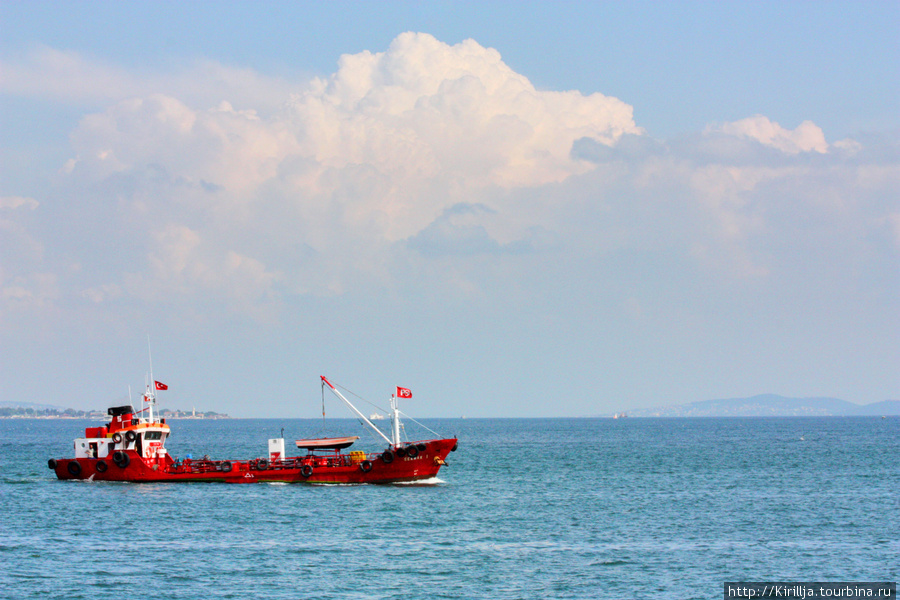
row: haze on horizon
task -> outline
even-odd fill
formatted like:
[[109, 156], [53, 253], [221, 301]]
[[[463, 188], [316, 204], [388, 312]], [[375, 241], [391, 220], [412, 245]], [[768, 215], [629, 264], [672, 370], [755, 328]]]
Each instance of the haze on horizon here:
[[170, 385], [162, 405], [247, 416], [314, 417], [320, 410], [319, 374], [381, 404], [398, 384], [414, 391], [404, 410], [415, 416], [579, 416], [765, 393], [799, 397], [836, 397], [862, 405], [900, 397], [900, 89], [897, 3], [825, 4], [739, 3], [634, 4], [526, 3], [245, 4], [237, 3], [146, 4], [39, 2], [0, 4], [0, 303], [0, 399], [90, 409], [111, 405], [144, 387], [148, 336], [152, 338], [154, 376]]

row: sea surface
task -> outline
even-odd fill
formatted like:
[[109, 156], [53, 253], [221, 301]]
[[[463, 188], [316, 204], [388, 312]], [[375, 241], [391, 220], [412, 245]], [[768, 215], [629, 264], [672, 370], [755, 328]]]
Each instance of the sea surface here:
[[[0, 598], [335, 599], [719, 599], [724, 581], [898, 581], [900, 577], [900, 418], [806, 418], [588, 419], [471, 419], [422, 421], [445, 436], [459, 436], [459, 447], [432, 485], [350, 486], [187, 484], [141, 484], [56, 481], [46, 459], [71, 455], [73, 441], [91, 421], [0, 419]], [[269, 437], [298, 438], [316, 434], [317, 423], [310, 420], [173, 421], [169, 451], [177, 457], [209, 455], [216, 460], [265, 456]], [[346, 420], [345, 434], [358, 434], [358, 423]], [[363, 434], [363, 449], [379, 449], [371, 437]]]

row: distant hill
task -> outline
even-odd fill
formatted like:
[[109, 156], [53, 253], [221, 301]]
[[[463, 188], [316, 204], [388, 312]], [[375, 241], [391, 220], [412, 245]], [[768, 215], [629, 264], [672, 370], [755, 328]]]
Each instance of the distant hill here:
[[766, 394], [745, 398], [706, 400], [678, 405], [628, 411], [626, 416], [633, 417], [754, 417], [777, 416], [900, 416], [900, 400], [887, 400], [865, 405], [861, 405], [835, 398], [792, 398], [771, 394]]

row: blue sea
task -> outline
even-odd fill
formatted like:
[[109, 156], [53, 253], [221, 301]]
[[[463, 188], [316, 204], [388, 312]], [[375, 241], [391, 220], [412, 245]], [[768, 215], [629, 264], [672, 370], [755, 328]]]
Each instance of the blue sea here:
[[[235, 598], [292, 599], [721, 599], [724, 581], [897, 581], [900, 577], [900, 418], [767, 418], [631, 419], [509, 419], [427, 420], [423, 423], [444, 435], [459, 437], [459, 448], [433, 485], [347, 486], [188, 484], [141, 484], [57, 481], [46, 465], [47, 458], [70, 456], [73, 440], [92, 422], [72, 420], [0, 420], [0, 597], [13, 599], [148, 598], [189, 599]], [[171, 454], [226, 459], [265, 456], [267, 439], [283, 433], [288, 440], [313, 434], [314, 422], [303, 420], [221, 420], [217, 421], [172, 421]]]

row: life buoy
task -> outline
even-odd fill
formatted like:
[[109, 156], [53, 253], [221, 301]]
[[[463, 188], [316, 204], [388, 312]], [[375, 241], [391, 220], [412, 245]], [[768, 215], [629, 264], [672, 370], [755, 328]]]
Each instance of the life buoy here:
[[360, 469], [364, 472], [369, 472], [372, 468], [372, 464], [369, 460], [365, 460], [360, 463]]
[[51, 470], [55, 470], [57, 468], [58, 462], [56, 459], [49, 459], [48, 462], [48, 466]]
[[73, 460], [67, 464], [67, 470], [72, 476], [77, 477], [81, 474], [81, 465], [77, 461]]
[[406, 452], [409, 457], [411, 458], [415, 458], [418, 454], [418, 450], [416, 446], [411, 445], [406, 448]]
[[116, 432], [118, 433], [113, 434], [112, 439], [115, 444], [117, 444], [121, 443], [123, 438], [122, 437], [121, 433]]
[[257, 469], [260, 470], [266, 470], [268, 467], [268, 461], [264, 459], [261, 459], [257, 461]]
[[381, 458], [384, 463], [390, 463], [392, 462], [394, 458], [393, 454], [390, 450], [386, 450], [383, 454], [382, 452]]
[[129, 465], [130, 461], [129, 455], [124, 452], [125, 451], [121, 451], [116, 451], [113, 455], [113, 462], [120, 468], [124, 469]]
[[222, 462], [220, 467], [222, 472], [230, 472], [232, 469], [232, 464], [228, 461]]
[[309, 464], [304, 464], [300, 469], [300, 474], [305, 478], [307, 478], [311, 476], [313, 472], [313, 467]]
[[107, 471], [108, 467], [107, 463], [103, 460], [99, 460], [96, 464], [95, 469], [96, 467], [96, 471], [102, 473]]
[[135, 440], [136, 436], [136, 433], [132, 430], [128, 430], [125, 434], [125, 439], [127, 442], [131, 442]]

